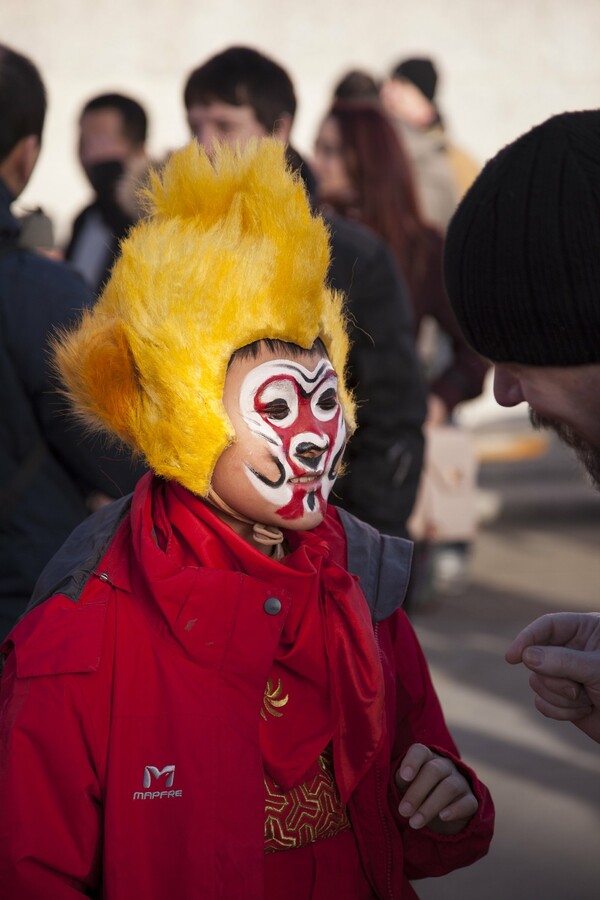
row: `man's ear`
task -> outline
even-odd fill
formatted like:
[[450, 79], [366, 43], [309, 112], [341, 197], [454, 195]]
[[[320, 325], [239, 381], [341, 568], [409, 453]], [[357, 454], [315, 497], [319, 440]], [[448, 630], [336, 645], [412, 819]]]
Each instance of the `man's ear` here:
[[273, 136], [287, 145], [289, 143], [293, 121], [292, 116], [287, 112], [282, 112], [278, 117], [273, 129]]
[[19, 140], [0, 165], [0, 174], [14, 196], [18, 196], [24, 189], [29, 181], [38, 159], [41, 147], [40, 138], [36, 135], [27, 135]]

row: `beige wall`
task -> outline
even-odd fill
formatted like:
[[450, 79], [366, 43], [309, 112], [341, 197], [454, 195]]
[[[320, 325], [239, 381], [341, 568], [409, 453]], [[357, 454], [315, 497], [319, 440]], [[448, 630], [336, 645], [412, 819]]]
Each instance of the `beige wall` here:
[[187, 140], [181, 102], [182, 84], [189, 70], [210, 55], [233, 43], [252, 44], [286, 64], [295, 82], [300, 103], [294, 138], [300, 149], [308, 152], [334, 82], [349, 66], [361, 66], [381, 75], [401, 56], [422, 52], [435, 57], [444, 76], [438, 98], [455, 138], [482, 161], [509, 140], [555, 111], [600, 106], [600, 0], [374, 0], [356, 5], [348, 0], [302, 0], [293, 4], [282, 0], [162, 0], [0, 0], [0, 40], [31, 56], [39, 66], [47, 84], [50, 102], [42, 157], [22, 202], [42, 205], [54, 218], [61, 236], [65, 235], [70, 218], [89, 196], [75, 156], [76, 123], [79, 107], [92, 94], [110, 89], [132, 93], [146, 105], [151, 118], [151, 150], [159, 155]]

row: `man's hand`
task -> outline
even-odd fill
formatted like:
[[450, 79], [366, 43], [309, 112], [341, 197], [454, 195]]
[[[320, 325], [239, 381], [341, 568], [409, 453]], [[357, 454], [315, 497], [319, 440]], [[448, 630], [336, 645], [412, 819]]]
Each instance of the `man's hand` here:
[[403, 797], [399, 810], [400, 815], [408, 817], [410, 828], [418, 829], [426, 825], [432, 830], [442, 834], [455, 834], [463, 830], [477, 810], [478, 802], [471, 790], [469, 783], [460, 773], [450, 759], [437, 755], [423, 744], [413, 744], [407, 752], [396, 773], [396, 784]]
[[523, 662], [532, 672], [529, 682], [536, 695], [535, 702], [536, 708], [545, 716], [559, 720], [570, 721], [600, 744], [600, 613], [558, 613], [542, 616], [526, 627], [517, 637], [506, 653], [506, 660], [512, 664]]

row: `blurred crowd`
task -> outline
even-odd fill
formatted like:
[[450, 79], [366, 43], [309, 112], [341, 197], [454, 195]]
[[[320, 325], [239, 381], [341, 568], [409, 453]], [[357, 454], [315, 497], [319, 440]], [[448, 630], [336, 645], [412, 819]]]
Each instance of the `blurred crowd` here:
[[[442, 274], [443, 232], [461, 195], [477, 171], [477, 165], [449, 141], [436, 100], [438, 73], [431, 58], [402, 59], [382, 82], [367, 72], [349, 71], [338, 83], [317, 133], [311, 160], [303, 158], [293, 145], [292, 134], [296, 105], [295, 87], [282, 65], [249, 47], [232, 47], [201, 63], [186, 79], [182, 106], [191, 134], [210, 155], [220, 141], [243, 144], [251, 138], [272, 134], [286, 144], [289, 166], [301, 176], [312, 204], [324, 215], [330, 227], [332, 251], [330, 283], [346, 294], [352, 323], [350, 382], [359, 402], [359, 431], [347, 451], [346, 473], [336, 489], [335, 501], [384, 532], [416, 538], [420, 551], [416, 568], [422, 585], [433, 541], [453, 546], [464, 564], [465, 550], [474, 532], [473, 520], [453, 535], [427, 511], [425, 434], [433, 438], [449, 425], [456, 405], [481, 393], [486, 365], [463, 340], [446, 297]], [[92, 444], [78, 424], [67, 419], [50, 372], [45, 371], [44, 355], [51, 333], [67, 326], [81, 307], [100, 295], [128, 229], [144, 215], [143, 190], [152, 168], [164, 166], [164, 160], [151, 160], [147, 150], [148, 115], [136, 98], [113, 92], [91, 97], [82, 108], [78, 124], [78, 156], [91, 190], [90, 202], [75, 218], [65, 247], [54, 245], [52, 224], [40, 209], [15, 219], [9, 209], [32, 173], [21, 166], [18, 178], [0, 168], [8, 243], [49, 258], [60, 283], [61, 304], [44, 322], [33, 345], [31, 334], [15, 337], [23, 354], [23, 371], [12, 372], [6, 386], [16, 398], [16, 385], [28, 379], [35, 355], [41, 381], [29, 398], [14, 400], [17, 408], [33, 408], [32, 427], [24, 432], [22, 443], [44, 448], [33, 458], [21, 447], [7, 444], [13, 478], [2, 523], [4, 554], [0, 586], [5, 630], [23, 610], [40, 571], [74, 526], [89, 511], [130, 490], [143, 468], [143, 461], [128, 462], [127, 453]], [[463, 488], [474, 479], [461, 451], [455, 457], [452, 489]], [[71, 515], [57, 514], [65, 484], [74, 497]], [[38, 112], [40, 140], [45, 109]]]
[[[153, 161], [146, 150], [147, 113], [136, 99], [114, 92], [89, 98], [79, 116], [79, 159], [93, 193], [63, 249], [54, 246], [51, 223], [40, 210], [19, 220], [11, 208], [29, 181], [42, 148], [47, 93], [34, 63], [0, 44], [0, 624], [2, 683], [3, 874], [25, 900], [60, 884], [61, 895], [129, 896], [129, 880], [149, 896], [166, 896], [175, 882], [215, 896], [330, 897], [416, 896], [408, 882], [470, 864], [488, 851], [494, 812], [487, 789], [460, 760], [446, 726], [417, 640], [400, 606], [418, 605], [431, 589], [432, 560], [452, 556], [459, 584], [478, 525], [474, 501], [477, 463], [468, 437], [454, 421], [456, 406], [481, 394], [489, 359], [495, 367], [495, 397], [507, 408], [527, 401], [534, 426], [554, 430], [577, 454], [600, 486], [598, 243], [600, 111], [566, 113], [538, 126], [498, 154], [482, 171], [450, 140], [436, 100], [438, 73], [431, 58], [402, 59], [381, 82], [371, 73], [351, 70], [338, 81], [308, 159], [294, 147], [295, 88], [283, 66], [254, 49], [236, 45], [202, 62], [186, 77], [182, 108], [194, 146]], [[527, 666], [540, 713], [572, 723], [600, 743], [600, 614], [560, 613], [539, 618], [516, 637], [505, 659]], [[297, 803], [282, 819], [302, 819], [319, 781], [325, 824], [267, 846], [271, 800]], [[289, 455], [302, 461], [302, 474], [289, 475], [273, 449], [292, 418]], [[164, 816], [131, 800], [181, 799]], [[139, 454], [92, 436], [105, 425]], [[256, 728], [257, 699], [281, 729]], [[260, 471], [255, 440], [273, 469]], [[313, 335], [307, 322], [321, 303]], [[285, 505], [277, 491], [293, 485]], [[147, 854], [161, 839], [165, 853]]]

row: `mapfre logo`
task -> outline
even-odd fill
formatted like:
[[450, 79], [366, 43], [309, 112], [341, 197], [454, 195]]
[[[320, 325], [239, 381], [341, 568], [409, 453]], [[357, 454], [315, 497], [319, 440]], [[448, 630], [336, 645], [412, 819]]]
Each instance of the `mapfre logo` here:
[[[133, 800], [149, 800], [182, 797], [183, 793], [181, 789], [175, 790], [173, 787], [175, 776], [175, 765], [168, 765], [159, 770], [157, 767], [147, 765], [144, 770], [143, 783], [144, 791], [135, 791], [133, 794]], [[164, 790], [150, 790], [154, 784], [154, 788], [164, 776]]]

